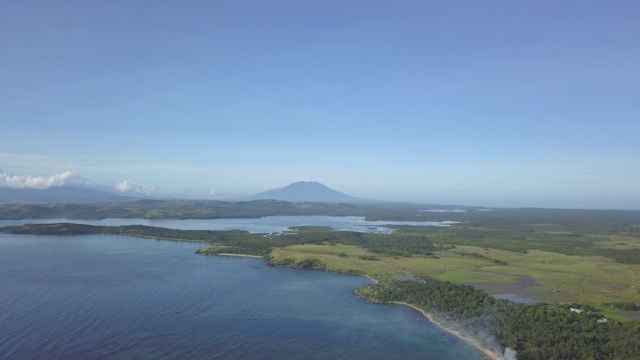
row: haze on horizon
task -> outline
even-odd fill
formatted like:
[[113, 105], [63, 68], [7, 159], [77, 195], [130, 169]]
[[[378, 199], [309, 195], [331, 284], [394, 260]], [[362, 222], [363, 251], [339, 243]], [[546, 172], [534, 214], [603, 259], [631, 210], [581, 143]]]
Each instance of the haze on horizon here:
[[63, 176], [145, 193], [251, 194], [302, 180], [314, 180], [353, 196], [373, 199], [483, 206], [640, 209], [640, 48], [639, 3], [632, 1], [591, 2], [577, 1], [542, 1], [513, 3], [501, 1], [283, 1], [257, 1], [129, 2], [31, 1], [0, 3], [0, 29], [3, 60], [0, 70], [0, 117], [2, 133], [0, 144], [0, 186], [30, 178], [38, 181]]

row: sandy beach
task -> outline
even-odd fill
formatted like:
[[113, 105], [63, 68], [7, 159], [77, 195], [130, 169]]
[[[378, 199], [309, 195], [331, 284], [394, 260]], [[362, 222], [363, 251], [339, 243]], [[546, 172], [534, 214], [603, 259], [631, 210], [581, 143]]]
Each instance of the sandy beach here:
[[473, 346], [484, 354], [488, 359], [495, 360], [501, 360], [504, 358], [499, 355], [484, 347], [474, 339], [471, 338], [458, 331], [449, 328], [445, 326], [441, 323], [435, 320], [432, 315], [417, 307], [413, 305], [407, 303], [401, 302], [389, 302], [394, 304], [398, 304], [410, 307], [418, 311], [432, 323], [439, 327], [445, 331], [463, 340]]

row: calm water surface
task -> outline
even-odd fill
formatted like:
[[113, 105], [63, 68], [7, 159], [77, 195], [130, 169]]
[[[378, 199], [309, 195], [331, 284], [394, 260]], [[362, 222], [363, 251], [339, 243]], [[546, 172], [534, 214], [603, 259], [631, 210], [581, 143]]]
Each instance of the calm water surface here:
[[0, 234], [0, 358], [9, 359], [356, 359], [483, 359], [475, 349], [432, 326], [415, 311], [402, 306], [373, 304], [353, 296], [352, 289], [370, 282], [362, 277], [280, 268], [267, 268], [261, 259], [195, 255], [198, 244], [136, 239], [127, 237], [101, 235], [68, 237], [30, 236]]
[[0, 226], [17, 225], [28, 223], [46, 223], [69, 222], [93, 225], [117, 226], [124, 225], [144, 225], [187, 230], [230, 230], [235, 229], [258, 233], [266, 233], [281, 232], [295, 226], [327, 226], [336, 230], [381, 233], [390, 233], [393, 231], [383, 225], [394, 225], [392, 224], [422, 226], [448, 226], [456, 222], [451, 221], [433, 222], [391, 221], [365, 221], [363, 217], [349, 216], [345, 217], [323, 216], [268, 216], [263, 218], [221, 219], [188, 219], [184, 220], [172, 219], [135, 219], [113, 218], [98, 220], [37, 219], [21, 220], [14, 221], [10, 220], [0, 220]]

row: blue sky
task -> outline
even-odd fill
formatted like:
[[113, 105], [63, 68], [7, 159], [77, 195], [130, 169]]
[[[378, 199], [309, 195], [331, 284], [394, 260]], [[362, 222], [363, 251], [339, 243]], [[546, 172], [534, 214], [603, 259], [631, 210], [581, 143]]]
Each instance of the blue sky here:
[[127, 182], [155, 186], [166, 193], [182, 189], [228, 193], [251, 193], [301, 180], [315, 180], [352, 195], [378, 199], [494, 206], [523, 206], [640, 209], [640, 26], [638, 1], [310, 1], [17, 1], [0, 3], [0, 130], [0, 169], [9, 176], [51, 176], [69, 171], [98, 183]]

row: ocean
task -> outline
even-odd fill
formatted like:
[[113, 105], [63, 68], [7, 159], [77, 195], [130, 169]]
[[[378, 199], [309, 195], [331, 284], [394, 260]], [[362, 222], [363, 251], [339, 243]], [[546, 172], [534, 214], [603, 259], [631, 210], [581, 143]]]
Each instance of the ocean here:
[[194, 252], [205, 244], [177, 242], [102, 235], [60, 237], [0, 234], [0, 359], [370, 359], [483, 359], [482, 354], [466, 343], [432, 325], [416, 311], [405, 306], [374, 304], [353, 295], [354, 288], [370, 283], [368, 278], [317, 271], [267, 267], [262, 259], [198, 255]]

